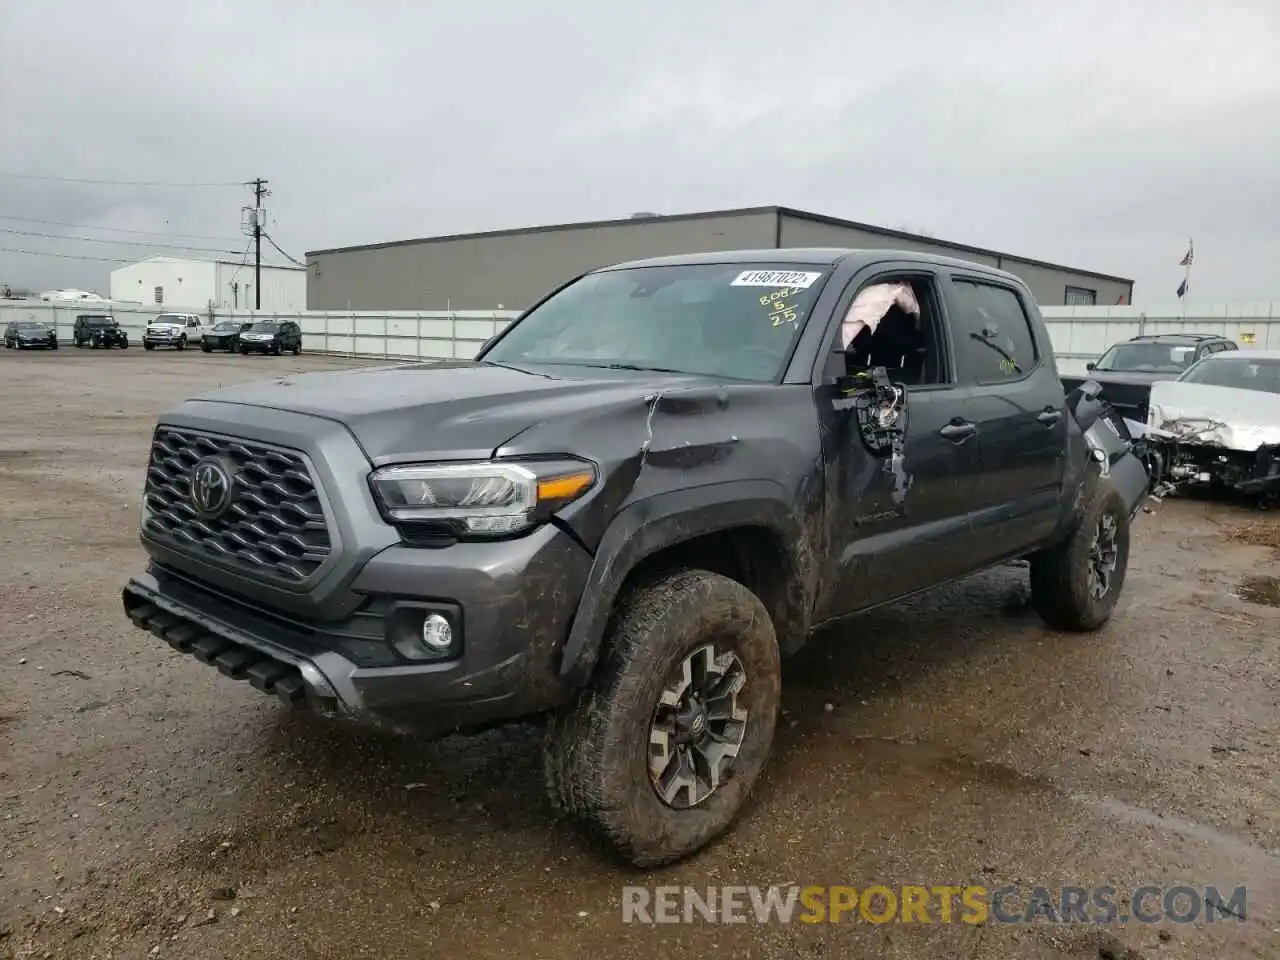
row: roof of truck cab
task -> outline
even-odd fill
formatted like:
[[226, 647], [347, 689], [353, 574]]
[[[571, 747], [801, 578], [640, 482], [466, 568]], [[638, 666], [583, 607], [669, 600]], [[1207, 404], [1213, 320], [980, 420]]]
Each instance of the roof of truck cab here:
[[768, 248], [704, 252], [674, 255], [623, 262], [600, 268], [597, 272], [645, 267], [710, 264], [758, 264], [831, 266], [853, 259], [868, 264], [889, 260], [911, 262], [1004, 277], [1021, 283], [1018, 278], [1006, 271], [971, 261], [938, 255], [898, 249], [866, 249], [813, 247], [815, 248]]

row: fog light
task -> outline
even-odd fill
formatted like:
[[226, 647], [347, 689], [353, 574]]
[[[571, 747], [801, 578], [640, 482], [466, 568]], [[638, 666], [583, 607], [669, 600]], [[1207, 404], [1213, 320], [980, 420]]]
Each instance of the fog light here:
[[422, 641], [427, 648], [434, 651], [441, 652], [448, 650], [453, 645], [453, 633], [451, 625], [447, 618], [437, 613], [429, 613], [424, 617], [422, 627]]

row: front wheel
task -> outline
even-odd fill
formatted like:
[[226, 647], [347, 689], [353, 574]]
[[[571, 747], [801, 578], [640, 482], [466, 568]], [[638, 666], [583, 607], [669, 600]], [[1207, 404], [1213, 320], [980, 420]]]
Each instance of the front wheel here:
[[128, 349], [129, 345], [128, 341], [126, 341], [128, 340], [122, 341], [120, 345], [121, 349]]
[[690, 856], [724, 832], [736, 818], [766, 762], [773, 738], [780, 701], [780, 656], [770, 615], [760, 600], [742, 584], [706, 570], [676, 572], [629, 594], [615, 618], [592, 683], [549, 724], [544, 760], [548, 788], [555, 806], [580, 820], [626, 861], [641, 867], [657, 866]]
[[1055, 629], [1084, 632], [1097, 630], [1109, 620], [1117, 605], [1125, 579], [1130, 546], [1130, 518], [1121, 496], [1104, 482], [1096, 490], [1082, 511], [1078, 523], [1069, 537], [1055, 546], [1032, 555], [1030, 559], [1030, 584], [1033, 605], [1046, 624]]
[[176, 345], [176, 349], [179, 351], [185, 350], [187, 344], [187, 340], [185, 336], [182, 336]]

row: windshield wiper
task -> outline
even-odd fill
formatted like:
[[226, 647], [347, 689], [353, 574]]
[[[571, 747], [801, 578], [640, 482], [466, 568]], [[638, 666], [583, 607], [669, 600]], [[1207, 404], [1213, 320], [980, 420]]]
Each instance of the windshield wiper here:
[[638, 371], [659, 372], [677, 374], [685, 374], [687, 371], [655, 366], [644, 366], [630, 363], [616, 362], [617, 363], [599, 364], [582, 364], [588, 366], [608, 369]]

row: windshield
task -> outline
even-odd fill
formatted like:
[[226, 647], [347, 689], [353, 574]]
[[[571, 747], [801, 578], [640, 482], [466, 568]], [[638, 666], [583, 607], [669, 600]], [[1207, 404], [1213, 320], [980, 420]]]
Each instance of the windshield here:
[[251, 324], [248, 329], [255, 332], [270, 333], [274, 333], [279, 332], [280, 327], [278, 323], [263, 322]]
[[1101, 371], [1180, 372], [1188, 367], [1194, 358], [1195, 346], [1181, 343], [1140, 342], [1113, 345], [1100, 359], [1094, 369]]
[[109, 327], [113, 327], [116, 323], [114, 319], [109, 317], [85, 317], [84, 319], [87, 326], [91, 328]]
[[1280, 359], [1255, 359], [1208, 357], [1191, 367], [1180, 377], [1178, 381], [1267, 392], [1280, 394]]
[[487, 362], [635, 368], [767, 382], [777, 378], [816, 298], [824, 272], [822, 267], [764, 264], [692, 264], [614, 270], [588, 275], [560, 291], [515, 324], [483, 358]]
[[220, 322], [213, 327], [213, 332], [217, 332], [221, 333], [228, 332], [234, 332], [238, 330], [241, 325], [230, 322]]
[[48, 328], [42, 324], [34, 323], [21, 323], [17, 325], [18, 332], [35, 333], [47, 332]]
[[176, 315], [162, 314], [157, 316], [153, 323], [156, 324], [166, 324], [185, 325], [187, 317], [180, 315]]

